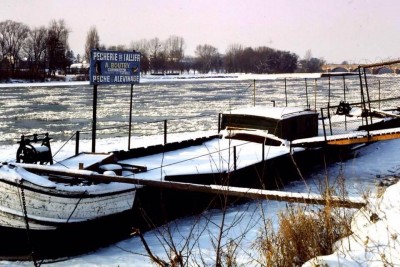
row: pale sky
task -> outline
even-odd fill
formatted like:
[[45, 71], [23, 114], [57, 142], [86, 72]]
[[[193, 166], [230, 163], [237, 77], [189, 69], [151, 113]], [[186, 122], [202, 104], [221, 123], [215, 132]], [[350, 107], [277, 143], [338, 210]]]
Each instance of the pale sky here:
[[307, 50], [311, 50], [313, 57], [323, 58], [329, 63], [340, 63], [345, 60], [351, 63], [371, 63], [400, 58], [400, 1], [396, 0], [196, 0], [24, 0], [0, 0], [0, 22], [9, 19], [26, 24], [31, 27], [48, 26], [51, 20], [64, 19], [70, 31], [69, 44], [75, 54], [83, 54], [87, 33], [91, 26], [95, 26], [99, 34], [101, 43], [107, 46], [122, 44], [128, 46], [133, 41], [157, 37], [161, 40], [166, 40], [171, 34], [183, 37], [186, 43], [185, 55], [194, 55], [195, 47], [200, 44], [209, 44], [217, 48], [223, 54], [229, 45], [234, 44], [253, 47], [264, 46], [295, 53], [303, 59]]

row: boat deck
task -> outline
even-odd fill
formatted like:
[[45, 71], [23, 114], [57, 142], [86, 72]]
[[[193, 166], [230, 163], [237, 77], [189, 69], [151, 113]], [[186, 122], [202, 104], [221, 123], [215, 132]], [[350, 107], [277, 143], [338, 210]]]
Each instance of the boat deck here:
[[54, 166], [60, 167], [64, 167], [68, 169], [79, 169], [81, 163], [84, 169], [88, 169], [97, 164], [100, 162], [103, 162], [108, 160], [112, 160], [114, 154], [110, 153], [81, 153], [77, 155], [66, 159], [61, 161], [54, 164]]
[[[216, 138], [199, 145], [193, 146], [173, 151], [119, 161], [118, 163], [122, 164], [146, 166], [148, 171], [135, 174], [134, 178], [162, 180], [168, 176], [217, 173], [221, 173], [233, 171], [235, 164], [237, 169], [244, 168], [263, 161], [263, 147], [264, 149], [264, 160], [270, 159], [287, 154], [291, 151], [287, 146], [266, 146], [262, 144], [230, 139], [223, 139]], [[234, 158], [234, 151], [236, 148], [236, 164]]]
[[324, 137], [325, 136], [320, 136], [309, 138], [299, 139], [292, 141], [292, 146], [310, 147], [311, 146], [320, 146], [321, 144], [334, 145], [348, 145], [364, 143], [395, 139], [400, 138], [400, 127], [394, 128], [378, 130], [364, 131], [354, 131], [349, 133], [333, 135]]

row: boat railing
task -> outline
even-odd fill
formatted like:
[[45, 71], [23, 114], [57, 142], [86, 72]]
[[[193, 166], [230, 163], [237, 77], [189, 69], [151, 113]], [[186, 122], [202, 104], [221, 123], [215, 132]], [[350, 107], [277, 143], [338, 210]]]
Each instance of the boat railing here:
[[338, 135], [354, 131], [358, 131], [362, 129], [369, 131], [368, 125], [384, 120], [386, 118], [398, 118], [398, 114], [400, 113], [400, 97], [391, 97], [383, 99], [370, 100], [367, 105], [361, 102], [347, 103], [349, 102], [341, 102], [337, 105], [322, 107], [320, 117], [322, 128], [322, 133], [324, 137], [332, 135]]
[[[219, 120], [219, 115], [211, 114], [200, 114], [202, 115], [197, 115], [185, 117], [164, 118], [151, 120], [138, 120], [132, 123], [131, 128], [131, 136], [128, 136], [129, 128], [129, 124], [123, 124], [97, 128], [98, 138], [121, 137], [127, 137], [128, 141], [127, 150], [131, 149], [131, 139], [135, 136], [137, 137], [152, 136], [154, 141], [164, 145], [173, 140], [179, 138], [194, 138], [193, 133], [196, 132], [212, 132], [215, 130], [216, 135], [219, 131], [219, 123], [216, 121]], [[75, 141], [75, 154], [78, 154], [81, 150], [80, 144], [83, 139], [89, 139], [87, 138], [82, 138], [82, 135], [91, 135], [91, 130], [77, 130], [68, 141], [74, 139]]]
[[341, 95], [331, 94], [331, 85], [329, 82], [328, 91], [328, 103], [320, 108], [321, 111], [320, 118], [322, 122], [322, 133], [325, 137], [331, 135], [338, 135], [355, 131], [366, 130], [369, 137], [369, 130], [373, 130], [377, 127], [395, 127], [394, 123], [388, 123], [384, 126], [375, 124], [387, 119], [399, 118], [400, 108], [400, 83], [398, 79], [391, 79], [391, 74], [378, 75], [383, 71], [394, 72], [387, 66], [400, 63], [397, 61], [384, 63], [358, 66], [359, 81], [358, 88], [355, 92], [360, 92], [357, 94], [352, 94], [343, 78], [343, 91]]

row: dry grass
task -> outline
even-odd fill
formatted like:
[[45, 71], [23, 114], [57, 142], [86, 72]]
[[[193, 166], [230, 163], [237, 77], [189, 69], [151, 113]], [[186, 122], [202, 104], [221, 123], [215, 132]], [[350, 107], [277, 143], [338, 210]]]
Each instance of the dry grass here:
[[265, 232], [266, 236], [260, 236], [257, 242], [257, 246], [263, 258], [262, 262], [268, 266], [299, 266], [315, 256], [331, 254], [333, 243], [340, 238], [350, 234], [349, 226], [350, 220], [343, 223], [342, 219], [338, 219], [331, 215], [328, 208], [317, 211], [309, 212], [306, 207], [290, 207], [286, 213], [282, 213], [279, 217], [279, 230], [276, 232]]
[[[267, 266], [277, 266], [281, 267], [290, 266], [300, 266], [307, 261], [317, 256], [331, 254], [334, 243], [339, 239], [351, 234], [350, 226], [352, 213], [347, 210], [327, 205], [322, 207], [299, 205], [288, 205], [286, 210], [279, 215], [279, 226], [277, 230], [274, 230], [270, 221], [266, 223], [264, 228], [255, 243], [255, 248], [260, 252], [260, 264]], [[323, 194], [327, 200], [336, 192], [341, 190], [332, 190], [332, 187], [326, 187]]]

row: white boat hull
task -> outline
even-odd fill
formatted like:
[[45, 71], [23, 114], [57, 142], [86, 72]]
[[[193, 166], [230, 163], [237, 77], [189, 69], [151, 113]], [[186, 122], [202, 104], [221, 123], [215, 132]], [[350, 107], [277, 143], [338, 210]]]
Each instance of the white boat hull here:
[[136, 188], [129, 187], [123, 190], [103, 192], [92, 192], [84, 190], [77, 191], [69, 190], [61, 190], [58, 188], [51, 188], [34, 184], [23, 180], [18, 182], [7, 180], [0, 176], [0, 226], [23, 229], [28, 227], [32, 230], [50, 230], [66, 224], [75, 224], [98, 219], [103, 217], [115, 215], [131, 209], [135, 198]]

